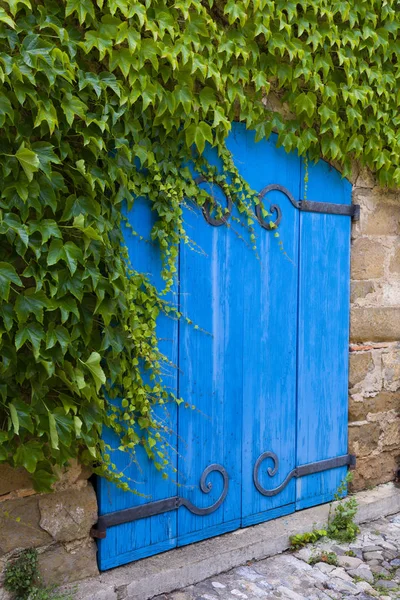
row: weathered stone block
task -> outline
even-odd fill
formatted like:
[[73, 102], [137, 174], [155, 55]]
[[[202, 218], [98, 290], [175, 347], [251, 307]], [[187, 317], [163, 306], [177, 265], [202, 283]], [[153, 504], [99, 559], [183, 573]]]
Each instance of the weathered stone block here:
[[396, 341], [400, 340], [400, 307], [378, 308], [359, 308], [353, 307], [351, 311], [350, 328], [350, 338], [352, 342], [381, 341]]
[[52, 486], [55, 491], [62, 491], [74, 487], [79, 488], [86, 487], [86, 483], [91, 474], [91, 470], [87, 467], [80, 464], [76, 459], [71, 459], [68, 466], [63, 469], [59, 472], [56, 472], [59, 478]]
[[363, 238], [356, 239], [352, 246], [351, 257], [351, 278], [355, 280], [375, 279], [383, 277], [384, 273], [384, 267], [385, 249], [383, 245], [377, 241], [373, 241], [369, 238]]
[[352, 491], [357, 491], [395, 480], [394, 479], [395, 470], [400, 467], [400, 450], [397, 453], [383, 452], [373, 456], [363, 457], [357, 457], [357, 465], [354, 474], [354, 478], [351, 487]]
[[4, 554], [12, 551], [16, 549], [23, 549], [29, 547], [38, 547], [51, 543], [52, 539], [46, 531], [42, 530], [39, 524], [40, 520], [40, 514], [38, 504], [38, 496], [32, 496], [32, 497], [14, 500], [4, 501], [0, 506], [0, 528], [1, 532], [0, 543], [0, 554]]
[[384, 383], [384, 388], [390, 391], [396, 391], [400, 389], [400, 349], [395, 349], [390, 351], [382, 354], [383, 369]]
[[363, 233], [377, 235], [400, 235], [400, 203], [398, 198], [399, 194], [390, 196], [388, 192], [378, 189], [378, 192], [373, 195], [375, 206], [374, 210], [368, 214]]
[[352, 304], [356, 303], [359, 300], [365, 299], [369, 294], [373, 294], [376, 290], [375, 283], [372, 281], [366, 281], [361, 280], [357, 281], [351, 281], [351, 293], [350, 300]]
[[366, 456], [376, 449], [380, 435], [380, 424], [377, 422], [372, 422], [362, 421], [353, 423], [349, 427], [349, 445], [350, 451], [358, 456]]
[[389, 266], [390, 272], [397, 275], [400, 274], [400, 238], [399, 240], [395, 252], [390, 261], [390, 265]]
[[365, 379], [369, 371], [373, 370], [374, 364], [371, 352], [364, 352], [360, 353], [352, 352], [349, 357], [349, 386], [352, 387]]
[[17, 490], [28, 489], [32, 489], [32, 482], [30, 477], [28, 473], [25, 469], [20, 468], [16, 469], [7, 464], [0, 464], [0, 496], [4, 495]]
[[89, 483], [86, 487], [80, 490], [74, 489], [44, 495], [39, 498], [39, 507], [41, 516], [40, 521], [40, 526], [52, 536], [55, 540], [66, 542], [89, 536], [90, 529], [97, 520], [97, 502], [95, 493], [92, 486]]
[[369, 169], [362, 167], [359, 171], [355, 183], [355, 188], [368, 188], [373, 189], [376, 185], [376, 181], [374, 176]]
[[357, 397], [350, 396], [349, 401], [349, 421], [362, 421], [367, 419], [368, 414], [375, 413], [381, 413], [394, 410], [400, 412], [400, 392], [395, 393], [383, 391], [375, 396], [362, 398], [361, 400]]
[[394, 418], [393, 420], [387, 421], [383, 423], [381, 440], [380, 440], [383, 448], [388, 450], [390, 449], [395, 450], [400, 448], [400, 418]]
[[72, 551], [68, 551], [62, 544], [53, 545], [39, 555], [39, 567], [43, 580], [46, 585], [62, 585], [89, 577], [98, 575], [98, 571], [96, 559], [96, 545], [94, 540], [88, 539]]

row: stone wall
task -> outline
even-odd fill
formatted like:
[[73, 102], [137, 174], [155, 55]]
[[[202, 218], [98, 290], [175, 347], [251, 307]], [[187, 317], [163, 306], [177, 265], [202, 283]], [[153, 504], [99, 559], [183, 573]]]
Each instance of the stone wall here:
[[[18, 555], [22, 549], [33, 547], [38, 548], [40, 572], [46, 585], [62, 584], [98, 574], [96, 559], [96, 545], [89, 535], [91, 526], [97, 521], [97, 505], [96, 496], [92, 486], [87, 479], [89, 473], [75, 463], [61, 477], [53, 494], [36, 494], [31, 486], [29, 478], [23, 470], [16, 470], [6, 465], [0, 465], [0, 575], [4, 570], [7, 561]], [[2, 595], [0, 580], [0, 598], [7, 597]]]
[[400, 466], [400, 193], [379, 188], [368, 173], [363, 173], [355, 179], [353, 202], [361, 205], [360, 222], [354, 223], [352, 235], [350, 359], [349, 388], [349, 450], [357, 455], [357, 465], [353, 486], [355, 490], [365, 489], [394, 479], [394, 473]]

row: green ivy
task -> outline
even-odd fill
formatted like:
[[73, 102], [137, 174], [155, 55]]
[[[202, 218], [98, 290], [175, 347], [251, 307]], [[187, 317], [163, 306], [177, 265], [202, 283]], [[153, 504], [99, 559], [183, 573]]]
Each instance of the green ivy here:
[[[382, 184], [400, 185], [399, 101], [400, 5], [396, 0], [301, 0], [174, 0], [0, 0], [0, 155], [2, 179], [0, 207], [0, 322], [1, 344], [0, 381], [0, 460], [28, 469], [38, 489], [50, 489], [56, 468], [76, 456], [113, 480], [120, 478], [101, 439], [101, 427], [108, 424], [120, 437], [121, 448], [133, 453], [140, 442], [160, 470], [168, 463], [163, 445], [162, 425], [153, 417], [152, 406], [172, 400], [161, 379], [163, 356], [159, 353], [155, 325], [159, 311], [180, 317], [144, 276], [129, 267], [121, 233], [121, 210], [124, 200], [146, 195], [157, 216], [150, 238], [159, 245], [164, 261], [165, 293], [172, 287], [179, 241], [188, 241], [182, 225], [182, 203], [186, 197], [202, 205], [208, 194], [199, 191], [187, 166], [192, 160], [198, 171], [222, 184], [239, 208], [255, 242], [253, 229], [255, 195], [238, 175], [224, 144], [232, 120], [241, 120], [262, 139], [277, 131], [279, 145], [308, 157], [339, 161], [347, 175], [355, 158], [373, 170]], [[224, 175], [218, 174], [202, 157], [206, 144], [214, 145], [224, 164]], [[265, 108], [272, 93], [286, 106], [285, 116]], [[144, 381], [141, 365], [152, 373]], [[109, 399], [120, 396], [119, 409]]]

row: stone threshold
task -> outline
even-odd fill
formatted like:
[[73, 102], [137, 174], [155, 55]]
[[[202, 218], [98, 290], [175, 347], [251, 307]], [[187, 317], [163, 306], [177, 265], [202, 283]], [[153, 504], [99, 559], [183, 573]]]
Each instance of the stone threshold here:
[[[105, 572], [96, 577], [81, 581], [63, 588], [75, 592], [74, 599], [79, 600], [147, 600], [161, 594], [170, 592], [194, 584], [251, 561], [264, 559], [281, 553], [288, 549], [290, 536], [326, 526], [330, 505], [325, 504], [270, 521], [176, 549]], [[359, 507], [357, 515], [357, 523], [364, 523], [400, 512], [400, 489], [393, 484], [389, 483], [355, 494]]]

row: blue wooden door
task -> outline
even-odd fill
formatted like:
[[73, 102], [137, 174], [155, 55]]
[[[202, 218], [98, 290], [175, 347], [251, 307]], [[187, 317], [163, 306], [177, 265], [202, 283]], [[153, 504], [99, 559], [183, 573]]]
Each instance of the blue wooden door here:
[[[169, 427], [170, 460], [177, 473], [165, 481], [140, 450], [135, 463], [117, 450], [118, 442], [106, 431], [104, 437], [114, 449], [113, 460], [142, 495], [126, 494], [104, 480], [98, 480], [99, 517], [99, 565], [102, 570], [163, 551], [331, 500], [351, 461], [347, 453], [347, 374], [351, 187], [337, 172], [323, 162], [309, 167], [308, 198], [303, 198], [305, 173], [302, 159], [276, 148], [275, 137], [255, 144], [254, 135], [241, 124], [234, 124], [227, 143], [239, 172], [258, 193], [263, 204], [279, 227], [271, 230], [259, 211], [255, 227], [257, 251], [253, 251], [250, 236], [236, 209], [221, 223], [189, 203], [184, 208], [185, 227], [191, 244], [181, 243], [176, 284], [171, 297], [183, 316], [178, 322], [161, 316], [157, 324], [163, 351], [174, 366], [166, 366], [167, 385], [184, 400], [184, 405], [158, 408], [156, 415]], [[154, 218], [145, 199], [137, 199], [128, 217], [137, 236], [126, 230], [126, 239], [133, 267], [148, 274], [155, 285], [161, 286], [158, 250], [147, 242]], [[229, 202], [217, 185], [199, 180], [198, 185], [207, 189], [222, 206]], [[221, 168], [212, 150], [208, 159]]]

